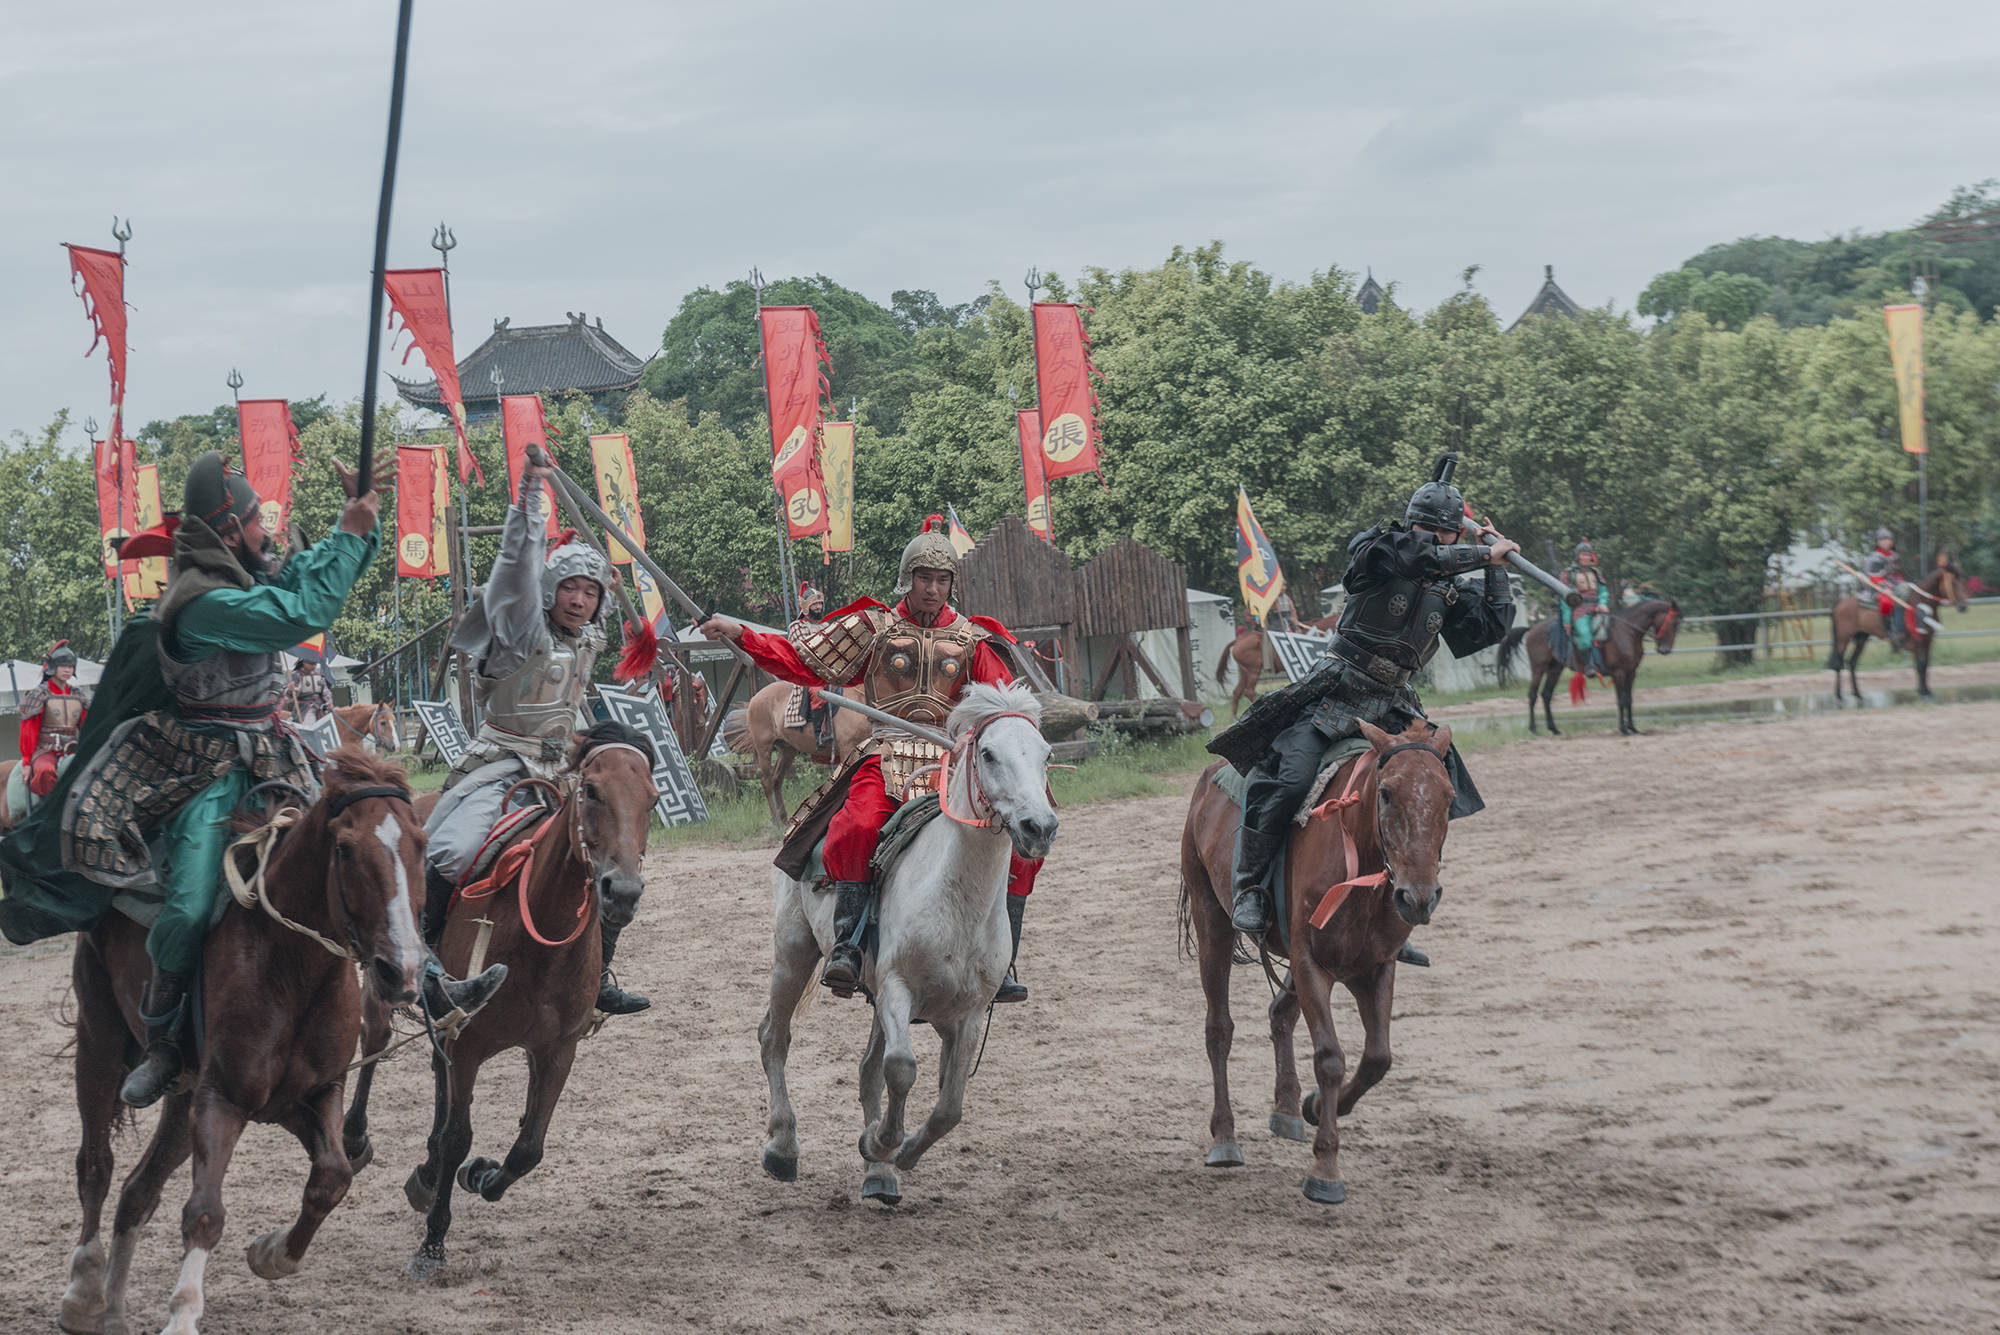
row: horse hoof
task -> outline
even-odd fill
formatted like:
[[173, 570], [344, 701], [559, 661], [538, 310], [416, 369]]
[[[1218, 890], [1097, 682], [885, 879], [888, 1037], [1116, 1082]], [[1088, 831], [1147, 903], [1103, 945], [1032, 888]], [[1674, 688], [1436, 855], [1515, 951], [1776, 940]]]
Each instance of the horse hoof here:
[[[1319, 1105], [1319, 1094], [1316, 1089], [1306, 1094], [1301, 1105], [1303, 1121], [1315, 1127], [1319, 1125], [1318, 1109]], [[1298, 1139], [1305, 1139], [1303, 1135]]]
[[1244, 1162], [1240, 1147], [1233, 1143], [1221, 1143], [1210, 1147], [1205, 1159], [1205, 1166], [1211, 1168], [1233, 1168], [1243, 1166]]
[[463, 1163], [455, 1176], [458, 1185], [467, 1192], [485, 1196], [481, 1186], [489, 1176], [499, 1170], [501, 1165], [493, 1159], [482, 1157], [475, 1157]]
[[441, 1245], [435, 1248], [426, 1245], [418, 1250], [407, 1264], [404, 1273], [406, 1279], [419, 1282], [434, 1281], [440, 1277], [444, 1264], [444, 1253]]
[[344, 1148], [352, 1171], [358, 1173], [372, 1163], [375, 1154], [371, 1138], [363, 1136], [358, 1150]]
[[762, 1163], [763, 1170], [773, 1179], [787, 1183], [796, 1181], [798, 1172], [798, 1156], [785, 1156], [769, 1149], [763, 1152]]
[[74, 1303], [66, 1298], [59, 1313], [58, 1328], [67, 1335], [106, 1335], [106, 1306], [100, 1299], [93, 1310], [83, 1303]]
[[893, 1173], [872, 1173], [865, 1179], [862, 1190], [862, 1197], [864, 1201], [872, 1200], [890, 1206], [898, 1204], [901, 1199], [899, 1178]]
[[1333, 1205], [1344, 1203], [1345, 1197], [1344, 1181], [1328, 1181], [1308, 1176], [1303, 1180], [1302, 1189], [1304, 1194], [1308, 1199], [1320, 1204]]
[[1306, 1128], [1307, 1124], [1303, 1118], [1272, 1113], [1269, 1120], [1269, 1129], [1275, 1135], [1281, 1138], [1294, 1141], [1306, 1141], [1311, 1138]]
[[266, 1233], [253, 1240], [246, 1248], [246, 1258], [251, 1271], [261, 1278], [273, 1282], [296, 1274], [301, 1262], [286, 1255], [289, 1229], [278, 1229]]
[[406, 1199], [414, 1211], [420, 1214], [429, 1213], [435, 1198], [435, 1188], [423, 1180], [423, 1168], [420, 1166], [413, 1170], [406, 1182], [404, 1188]]

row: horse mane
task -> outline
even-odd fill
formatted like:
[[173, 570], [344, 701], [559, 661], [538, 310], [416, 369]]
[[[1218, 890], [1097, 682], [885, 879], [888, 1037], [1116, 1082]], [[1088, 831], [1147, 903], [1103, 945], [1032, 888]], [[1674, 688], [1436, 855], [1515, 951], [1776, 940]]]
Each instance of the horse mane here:
[[628, 745], [636, 748], [645, 756], [649, 772], [658, 765], [656, 748], [649, 737], [631, 726], [617, 720], [605, 719], [592, 724], [589, 728], [572, 735], [571, 753], [569, 759], [570, 769], [580, 768], [593, 751], [607, 745]]
[[955, 740], [993, 716], [1005, 713], [1020, 713], [1028, 715], [1039, 729], [1042, 713], [1041, 702], [1031, 689], [1018, 683], [1001, 686], [984, 683], [971, 683], [964, 689], [959, 702], [949, 715], [946, 725], [946, 733]]
[[342, 744], [331, 753], [321, 777], [323, 787], [329, 795], [363, 787], [392, 785], [408, 788], [408, 775], [401, 765], [370, 754], [356, 744]]

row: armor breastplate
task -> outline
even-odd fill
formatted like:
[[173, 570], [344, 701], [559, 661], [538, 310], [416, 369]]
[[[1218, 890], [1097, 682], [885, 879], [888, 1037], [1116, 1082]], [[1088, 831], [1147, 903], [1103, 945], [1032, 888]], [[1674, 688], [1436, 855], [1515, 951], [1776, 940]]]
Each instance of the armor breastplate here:
[[1893, 579], [1897, 574], [1895, 556], [1875, 550], [1868, 553], [1863, 559], [1862, 568], [1864, 574], [1872, 579]]
[[37, 751], [73, 744], [79, 731], [84, 709], [83, 701], [75, 695], [58, 695], [50, 694], [42, 713], [42, 725]]
[[965, 681], [969, 679], [976, 647], [983, 633], [962, 617], [945, 628], [926, 628], [905, 620], [894, 621], [877, 639], [863, 684], [865, 702], [915, 722], [942, 728]]
[[497, 744], [525, 757], [540, 761], [559, 759], [577, 719], [602, 635], [587, 632], [573, 639], [552, 633], [543, 635], [520, 668], [505, 678], [475, 677], [475, 696], [484, 714], [478, 740]]
[[1463, 595], [1452, 577], [1446, 576], [1432, 582], [1392, 578], [1358, 596], [1350, 596], [1337, 625], [1337, 634], [1413, 671], [1424, 666], [1435, 653], [1446, 613]]
[[180, 716], [191, 722], [219, 724], [245, 731], [266, 732], [273, 729], [277, 705], [288, 675], [282, 654], [225, 650], [195, 663], [183, 663], [172, 656], [166, 649], [167, 636], [160, 637], [158, 656], [164, 678], [175, 698]]
[[1574, 589], [1584, 597], [1586, 603], [1594, 604], [1596, 597], [1603, 587], [1601, 572], [1595, 567], [1580, 567], [1573, 567], [1569, 581]]

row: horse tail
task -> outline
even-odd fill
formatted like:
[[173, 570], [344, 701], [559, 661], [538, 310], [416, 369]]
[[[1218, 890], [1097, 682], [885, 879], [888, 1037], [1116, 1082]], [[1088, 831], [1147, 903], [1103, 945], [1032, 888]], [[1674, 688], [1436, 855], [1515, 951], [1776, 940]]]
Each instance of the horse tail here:
[[1199, 955], [1192, 924], [1190, 889], [1185, 873], [1179, 879], [1177, 912], [1178, 916], [1178, 933], [1177, 954], [1179, 958], [1193, 959]]
[[820, 987], [816, 979], [809, 979], [808, 983], [794, 1007], [792, 1017], [794, 1024], [799, 1021], [810, 1011], [815, 994], [819, 992]]
[[1587, 692], [1587, 685], [1585, 673], [1580, 672], [1574, 672], [1571, 677], [1569, 684], [1569, 696], [1573, 706], [1579, 706], [1584, 702]]
[[725, 745], [733, 754], [751, 756], [754, 749], [749, 724], [748, 710], [746, 706], [737, 706], [726, 714], [720, 731]]
[[1503, 684], [1512, 674], [1514, 657], [1519, 651], [1527, 633], [1528, 628], [1524, 626], [1516, 626], [1508, 631], [1499, 646], [1497, 660], [1497, 673]]
[[1225, 645], [1216, 667], [1215, 680], [1218, 687], [1225, 685], [1227, 669], [1236, 643], [1233, 638], [1230, 643]]

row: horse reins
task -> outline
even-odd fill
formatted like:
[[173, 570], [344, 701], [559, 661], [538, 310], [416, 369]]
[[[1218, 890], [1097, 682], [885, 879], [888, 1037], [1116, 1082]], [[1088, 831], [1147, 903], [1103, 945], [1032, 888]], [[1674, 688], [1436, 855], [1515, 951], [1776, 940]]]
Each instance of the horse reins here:
[[[353, 945], [341, 946], [310, 927], [285, 917], [273, 904], [264, 890], [267, 868], [281, 834], [304, 817], [299, 807], [285, 807], [274, 813], [269, 821], [232, 842], [224, 857], [224, 873], [233, 898], [244, 908], [259, 908], [276, 923], [312, 940], [337, 957], [359, 964], [358, 952]], [[343, 792], [329, 800], [325, 819], [329, 824], [355, 803], [372, 798], [387, 798], [410, 803], [410, 792], [399, 785], [372, 785]], [[232, 853], [245, 845], [256, 849], [256, 868], [251, 877], [245, 879]], [[352, 910], [339, 883], [339, 863], [337, 859], [330, 865], [351, 943], [353, 939]]]
[[[1351, 891], [1358, 888], [1370, 888], [1384, 885], [1389, 877], [1387, 868], [1365, 875], [1359, 875], [1358, 847], [1345, 821], [1339, 824], [1343, 849], [1342, 874], [1347, 878], [1327, 888], [1308, 920], [1312, 928], [1323, 929]], [[1361, 800], [1359, 785], [1364, 768], [1356, 763], [1351, 768], [1341, 794], [1312, 809], [1311, 819], [1328, 819], [1335, 813], [1351, 807]], [[1443, 765], [1444, 757], [1429, 744], [1422, 742], [1403, 742], [1377, 752], [1373, 768], [1379, 773], [1391, 758], [1404, 752], [1422, 751]]]
[[[968, 828], [992, 828], [994, 824], [992, 805], [980, 781], [978, 762], [972, 751], [986, 728], [1003, 719], [1013, 718], [1025, 720], [1040, 727], [1035, 716], [1023, 711], [1005, 711], [988, 715], [967, 730], [953, 749], [941, 756], [939, 764], [940, 774], [938, 789], [941, 809], [946, 816]], [[961, 817], [950, 809], [951, 759], [961, 751], [965, 753], [969, 795], [974, 813], [972, 818]], [[982, 817], [977, 814], [982, 801], [986, 806], [986, 814]]]

